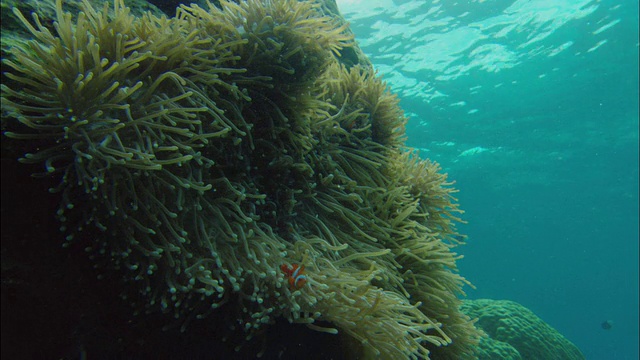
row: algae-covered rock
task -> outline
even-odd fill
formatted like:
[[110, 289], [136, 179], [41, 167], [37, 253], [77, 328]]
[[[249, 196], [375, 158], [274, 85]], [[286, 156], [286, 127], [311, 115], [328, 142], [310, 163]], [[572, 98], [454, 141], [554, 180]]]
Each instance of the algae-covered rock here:
[[550, 326], [528, 309], [514, 301], [482, 299], [478, 300], [465, 300], [460, 310], [472, 318], [478, 318], [476, 326], [486, 332], [489, 338], [480, 341], [478, 355], [480, 359], [534, 359], [557, 360], [584, 359], [584, 356], [577, 347], [556, 330]]

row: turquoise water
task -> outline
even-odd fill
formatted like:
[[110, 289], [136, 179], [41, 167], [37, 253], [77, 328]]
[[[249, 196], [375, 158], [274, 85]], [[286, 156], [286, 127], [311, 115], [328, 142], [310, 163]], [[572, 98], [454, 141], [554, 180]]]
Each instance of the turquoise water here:
[[[441, 1], [337, 0], [341, 12], [348, 19], [361, 47], [397, 94], [409, 118], [408, 145], [421, 149], [422, 155], [438, 161], [456, 184], [467, 223], [460, 230], [469, 235], [468, 244], [458, 250], [466, 257], [459, 264], [462, 273], [478, 288], [466, 290], [470, 298], [512, 299], [526, 306], [580, 347], [587, 359], [638, 359], [638, 1], [534, 0]], [[613, 327], [607, 331], [600, 326], [605, 319], [613, 321]]]

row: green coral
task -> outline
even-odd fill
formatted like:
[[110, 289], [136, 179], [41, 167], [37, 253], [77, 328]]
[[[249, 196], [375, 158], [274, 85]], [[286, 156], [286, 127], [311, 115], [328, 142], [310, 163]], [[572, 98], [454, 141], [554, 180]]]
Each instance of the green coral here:
[[522, 357], [518, 351], [511, 344], [488, 337], [482, 337], [477, 347], [477, 353], [478, 359], [489, 360], [522, 360]]
[[476, 325], [490, 337], [480, 342], [478, 356], [483, 359], [577, 359], [586, 359], [579, 349], [572, 343], [528, 309], [514, 301], [482, 299], [478, 300], [465, 300], [461, 307], [461, 311], [473, 318], [478, 318]]
[[[86, 2], [77, 17], [63, 11], [61, 1], [56, 2], [55, 31], [44, 25], [36, 14], [30, 22], [17, 10], [15, 14], [34, 40], [13, 44], [3, 62], [5, 82], [2, 86], [3, 126], [9, 139], [22, 140], [27, 152], [20, 162], [45, 165], [44, 175], [62, 180], [52, 191], [61, 194], [59, 217], [69, 245], [81, 244], [104, 274], [114, 271], [127, 283], [122, 294], [138, 311], [171, 313], [185, 330], [192, 319], [202, 319], [224, 307], [231, 327], [240, 326], [250, 338], [279, 317], [324, 332], [346, 334], [365, 357], [458, 358], [471, 355], [479, 334], [468, 317], [457, 310], [465, 279], [456, 273], [457, 209], [450, 184], [437, 166], [404, 148], [404, 117], [397, 100], [369, 67], [343, 67], [336, 57], [353, 42], [344, 25], [320, 15], [315, 4], [290, 0], [222, 2], [222, 7], [181, 6], [174, 18], [132, 14], [121, 0], [115, 0], [111, 9], [96, 10]], [[305, 264], [308, 283], [299, 289], [288, 286], [281, 265]]]

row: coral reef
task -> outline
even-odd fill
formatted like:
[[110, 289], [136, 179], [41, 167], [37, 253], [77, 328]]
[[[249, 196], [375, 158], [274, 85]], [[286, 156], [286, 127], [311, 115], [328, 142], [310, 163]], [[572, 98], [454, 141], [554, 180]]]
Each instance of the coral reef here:
[[[244, 331], [248, 340], [279, 318], [330, 334], [344, 334], [360, 357], [470, 358], [480, 333], [458, 308], [466, 280], [457, 273], [453, 249], [460, 241], [454, 225], [459, 220], [452, 187], [437, 165], [404, 148], [404, 116], [396, 99], [369, 66], [345, 66], [336, 59], [353, 41], [344, 24], [322, 15], [314, 3], [289, 0], [221, 2], [221, 7], [181, 6], [173, 19], [148, 13], [135, 17], [121, 0], [96, 10], [86, 1], [77, 17], [65, 12], [57, 0], [54, 26], [40, 20], [36, 13], [29, 21], [20, 11], [13, 12], [34, 39], [3, 48], [2, 127], [13, 146], [24, 149], [23, 163], [44, 166], [43, 177], [60, 181], [49, 190], [60, 195], [58, 215], [68, 248], [82, 247], [102, 277], [118, 277], [124, 282], [121, 296], [141, 314], [166, 313], [186, 332], [192, 320], [209, 318], [224, 309], [224, 325]], [[281, 267], [304, 265], [305, 282], [292, 287]]]
[[478, 319], [476, 325], [488, 334], [488, 338], [484, 338], [480, 341], [478, 355], [482, 359], [564, 359], [586, 359], [579, 349], [572, 343], [528, 309], [514, 301], [482, 299], [478, 300], [464, 300], [460, 310], [469, 316]]

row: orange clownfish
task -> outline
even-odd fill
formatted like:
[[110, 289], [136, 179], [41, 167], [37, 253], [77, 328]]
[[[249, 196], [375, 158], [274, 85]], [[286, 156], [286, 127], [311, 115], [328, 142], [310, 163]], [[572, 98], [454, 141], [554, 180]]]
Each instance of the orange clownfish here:
[[304, 273], [305, 267], [304, 265], [294, 264], [290, 266], [284, 264], [280, 266], [280, 267], [288, 281], [289, 285], [291, 289], [299, 289], [305, 285], [307, 281], [307, 277]]

